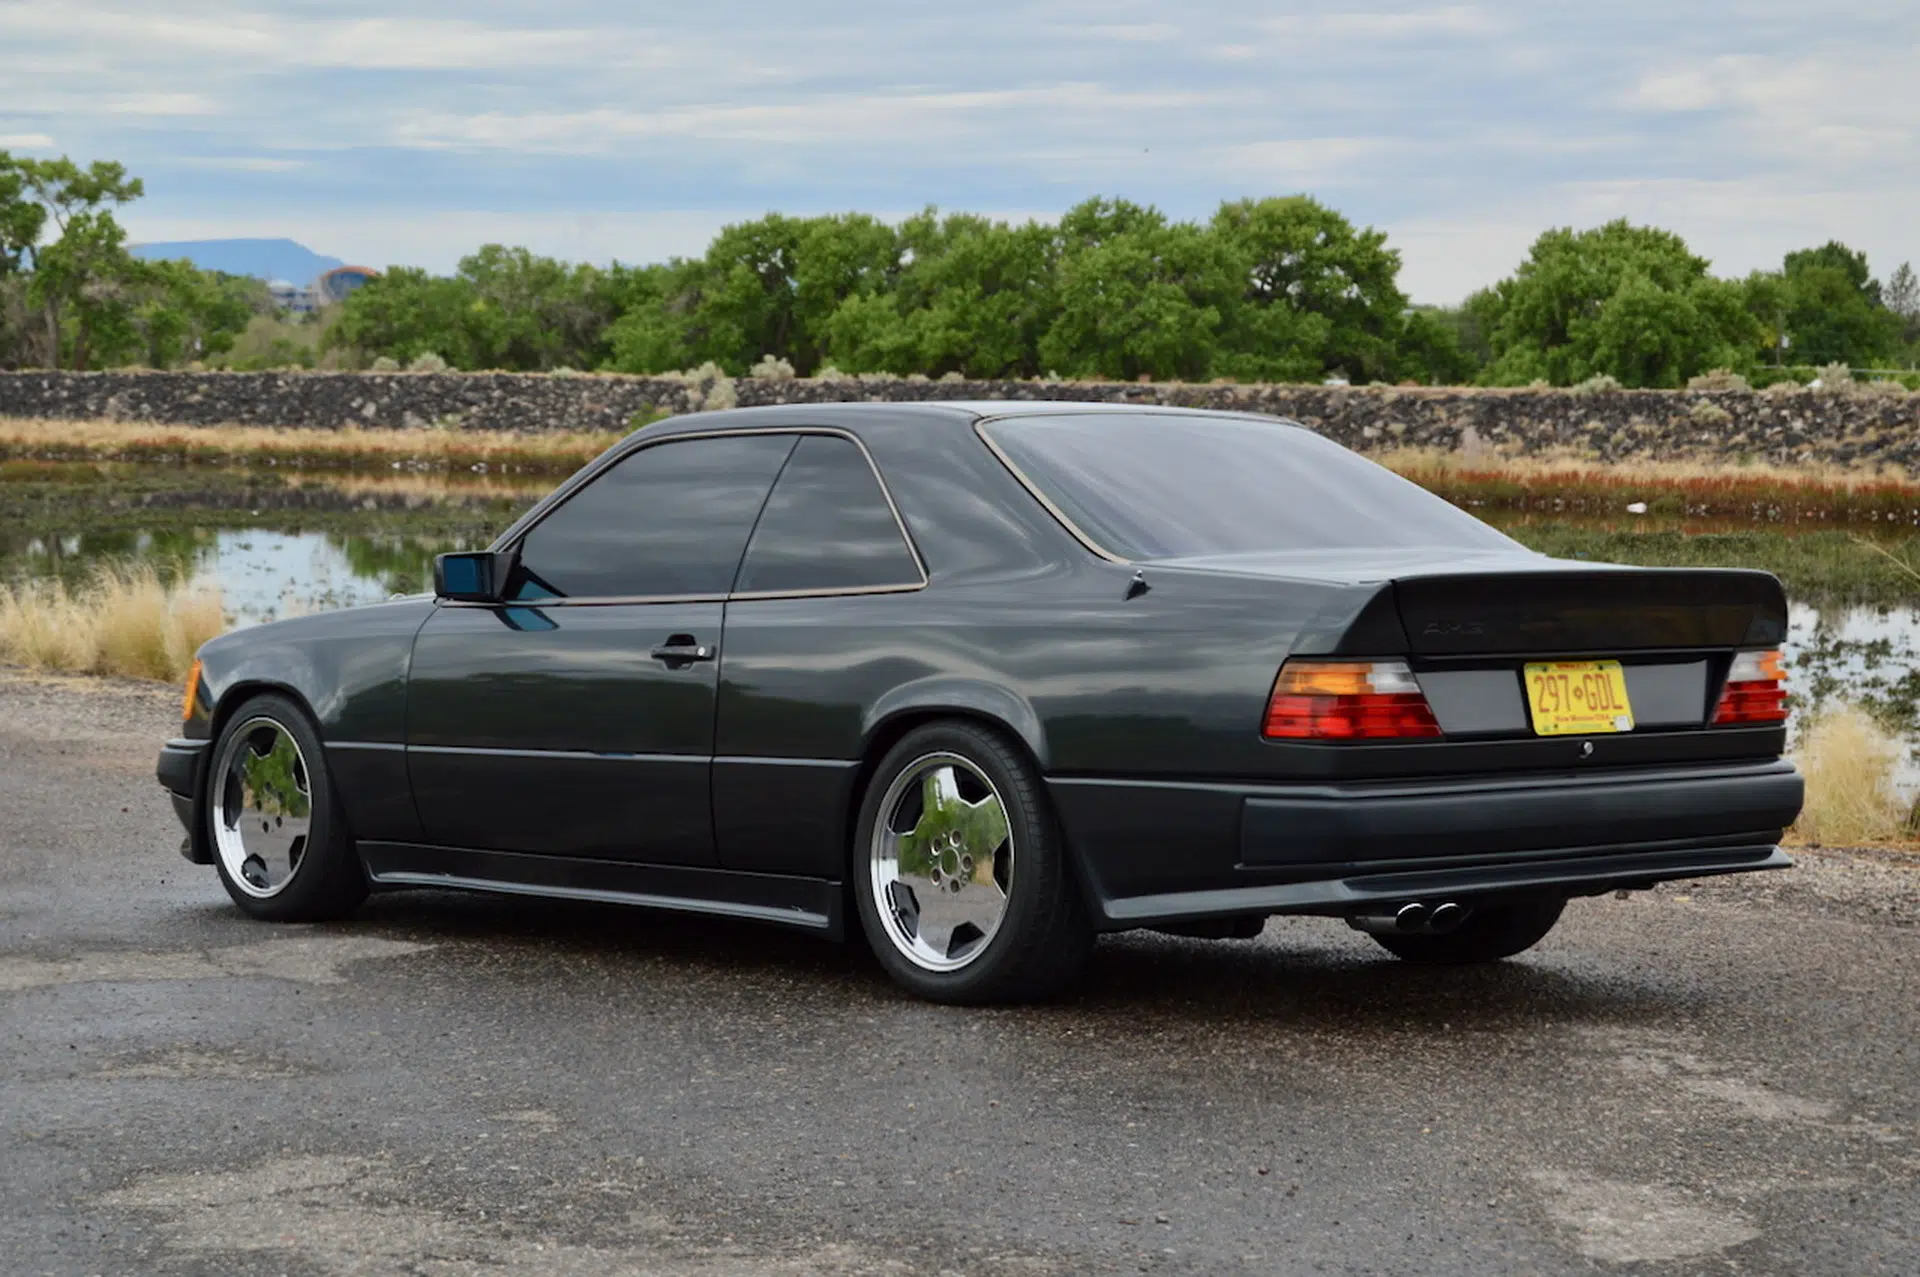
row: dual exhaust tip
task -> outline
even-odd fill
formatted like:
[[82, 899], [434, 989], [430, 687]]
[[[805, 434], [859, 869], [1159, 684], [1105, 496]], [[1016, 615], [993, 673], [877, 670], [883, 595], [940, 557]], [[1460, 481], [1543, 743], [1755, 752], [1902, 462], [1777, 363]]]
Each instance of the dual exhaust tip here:
[[1449, 901], [1431, 905], [1421, 902], [1413, 902], [1401, 906], [1390, 913], [1362, 914], [1348, 917], [1349, 926], [1373, 934], [1444, 934], [1458, 928], [1472, 912], [1468, 906]]

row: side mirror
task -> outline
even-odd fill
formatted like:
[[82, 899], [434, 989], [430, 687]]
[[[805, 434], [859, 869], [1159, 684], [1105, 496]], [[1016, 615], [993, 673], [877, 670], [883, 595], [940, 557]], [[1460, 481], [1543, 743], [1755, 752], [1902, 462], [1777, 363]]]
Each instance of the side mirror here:
[[434, 592], [438, 598], [453, 601], [493, 603], [501, 602], [514, 562], [514, 554], [481, 551], [440, 554], [434, 560]]

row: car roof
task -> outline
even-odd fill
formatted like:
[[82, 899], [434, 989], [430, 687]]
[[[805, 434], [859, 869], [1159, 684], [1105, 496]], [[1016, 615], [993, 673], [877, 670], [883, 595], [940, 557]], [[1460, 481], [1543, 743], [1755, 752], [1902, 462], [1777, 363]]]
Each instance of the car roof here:
[[847, 424], [856, 425], [863, 418], [896, 420], [918, 418], [970, 425], [975, 421], [1046, 416], [1098, 414], [1256, 420], [1268, 423], [1299, 424], [1269, 415], [1222, 409], [1178, 407], [1151, 403], [1121, 403], [1066, 400], [921, 400], [902, 402], [813, 402], [747, 407], [675, 416], [642, 429], [649, 439], [663, 435], [748, 427], [770, 428], [782, 426], [821, 425], [820, 415], [827, 410]]

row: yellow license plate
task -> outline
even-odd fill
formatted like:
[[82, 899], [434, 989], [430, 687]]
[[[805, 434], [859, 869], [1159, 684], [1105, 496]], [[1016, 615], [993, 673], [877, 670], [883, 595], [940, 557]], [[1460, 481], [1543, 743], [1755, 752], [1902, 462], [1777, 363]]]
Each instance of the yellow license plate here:
[[1543, 736], [1610, 733], [1632, 731], [1634, 723], [1623, 671], [1618, 661], [1531, 662], [1523, 667], [1527, 699], [1535, 732]]

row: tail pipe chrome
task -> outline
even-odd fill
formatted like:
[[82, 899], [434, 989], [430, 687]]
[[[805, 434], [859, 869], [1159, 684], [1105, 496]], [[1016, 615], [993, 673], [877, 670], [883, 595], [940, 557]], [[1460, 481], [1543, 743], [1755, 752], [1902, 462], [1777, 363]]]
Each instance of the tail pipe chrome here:
[[1412, 902], [1400, 906], [1390, 913], [1367, 913], [1348, 916], [1347, 921], [1353, 928], [1375, 934], [1444, 934], [1457, 928], [1469, 916], [1469, 908], [1456, 902], [1446, 901], [1438, 903]]

